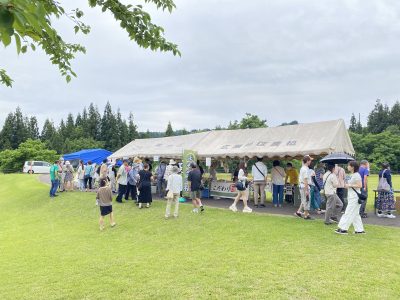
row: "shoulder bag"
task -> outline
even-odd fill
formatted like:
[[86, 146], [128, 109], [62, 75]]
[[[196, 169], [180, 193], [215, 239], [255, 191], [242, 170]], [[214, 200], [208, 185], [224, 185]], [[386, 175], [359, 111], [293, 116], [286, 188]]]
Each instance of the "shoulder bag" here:
[[361, 190], [361, 193], [357, 192], [356, 189], [355, 190], [352, 186], [353, 191], [357, 194], [358, 198], [358, 203], [361, 204], [365, 203], [367, 200], [367, 196], [365, 191], [363, 190]]
[[391, 190], [391, 188], [388, 182], [387, 183], [387, 178], [383, 177], [386, 171], [385, 169], [382, 174], [382, 176], [379, 180], [378, 189], [377, 187], [378, 192], [390, 192]]
[[170, 184], [171, 188], [172, 189], [168, 190], [167, 197], [168, 200], [172, 200], [174, 196], [173, 189], [172, 191], [173, 183], [173, 174], [172, 177], [171, 186]]

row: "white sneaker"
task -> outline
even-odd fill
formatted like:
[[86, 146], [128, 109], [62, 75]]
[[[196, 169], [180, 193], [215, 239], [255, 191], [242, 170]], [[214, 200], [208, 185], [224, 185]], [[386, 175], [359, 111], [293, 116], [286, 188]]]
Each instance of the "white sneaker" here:
[[253, 210], [249, 207], [245, 207], [243, 210], [243, 213], [251, 213], [252, 211]]
[[386, 216], [382, 213], [377, 213], [377, 217], [381, 218]]
[[237, 212], [237, 207], [235, 205], [231, 205], [229, 208], [231, 211], [236, 212]]
[[385, 217], [388, 218], [392, 219], [396, 218], [396, 216], [392, 214], [386, 214]]
[[196, 208], [191, 211], [194, 213], [198, 213], [198, 209]]

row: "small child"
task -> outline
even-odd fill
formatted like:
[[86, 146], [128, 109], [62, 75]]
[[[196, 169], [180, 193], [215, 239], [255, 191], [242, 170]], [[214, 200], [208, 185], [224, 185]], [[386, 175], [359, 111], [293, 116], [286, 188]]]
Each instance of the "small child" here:
[[179, 172], [179, 168], [175, 165], [172, 169], [172, 173], [168, 178], [167, 188], [168, 192], [167, 197], [167, 204], [165, 216], [166, 220], [170, 217], [170, 213], [172, 202], [176, 202], [175, 203], [174, 217], [177, 218], [178, 217], [179, 209], [179, 202], [180, 194], [182, 191], [183, 186], [182, 185], [182, 177], [178, 174]]
[[97, 192], [96, 197], [97, 204], [100, 206], [100, 212], [101, 214], [99, 222], [101, 232], [104, 228], [104, 216], [109, 215], [110, 215], [110, 223], [111, 227], [113, 227], [117, 224], [114, 222], [112, 208], [112, 192], [110, 186], [107, 185], [107, 180], [103, 178], [100, 182], [100, 187]]

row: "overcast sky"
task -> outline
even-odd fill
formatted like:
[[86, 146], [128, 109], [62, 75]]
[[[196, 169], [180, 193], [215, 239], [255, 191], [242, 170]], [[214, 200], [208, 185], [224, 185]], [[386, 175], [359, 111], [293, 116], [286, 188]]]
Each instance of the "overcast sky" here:
[[[377, 97], [390, 105], [399, 99], [400, 79], [400, 2], [395, 0], [339, 0], [335, 1], [305, 0], [253, 0], [249, 1], [227, 0], [176, 0], [177, 9], [171, 14], [155, 10], [153, 5], [147, 5], [155, 22], [165, 28], [167, 38], [179, 45], [183, 57], [141, 49], [132, 42], [109, 14], [87, 7], [87, 1], [59, 0], [70, 9], [80, 6], [85, 12], [84, 21], [93, 28], [89, 36], [73, 35], [73, 25], [65, 20], [59, 25], [67, 41], [82, 43], [87, 49], [87, 54], [78, 56], [72, 65], [79, 76], [68, 84], [40, 50], [17, 57], [14, 47], [0, 48], [0, 67], [5, 68], [15, 81], [13, 88], [0, 87], [0, 125], [9, 112], [20, 106], [25, 114], [37, 116], [41, 125], [48, 116], [57, 123], [71, 111], [75, 115], [92, 101], [102, 110], [108, 100], [116, 110], [118, 106], [126, 118], [132, 110], [139, 130], [164, 131], [170, 119], [174, 129], [213, 128], [217, 125], [226, 125], [230, 120], [239, 119], [248, 111], [268, 120], [268, 126], [275, 126], [288, 121], [310, 122], [342, 118], [348, 122], [352, 112], [360, 112], [363, 124]], [[143, 1], [124, 1], [135, 3]]]

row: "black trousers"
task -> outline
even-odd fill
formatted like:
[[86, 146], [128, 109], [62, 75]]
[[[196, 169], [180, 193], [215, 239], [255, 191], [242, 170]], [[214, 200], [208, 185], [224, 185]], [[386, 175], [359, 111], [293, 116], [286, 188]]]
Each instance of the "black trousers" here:
[[89, 189], [92, 189], [92, 177], [86, 177], [85, 175], [84, 180], [84, 185], [87, 190], [88, 187], [89, 185]]
[[136, 201], [138, 200], [137, 197], [137, 189], [136, 185], [132, 185], [128, 183], [127, 186], [125, 196], [125, 200], [129, 200], [129, 195], [131, 195], [132, 200]]
[[128, 185], [123, 185], [119, 184], [118, 194], [116, 198], [116, 201], [121, 203], [122, 201], [123, 196], [126, 194], [127, 186]]
[[344, 200], [345, 190], [344, 188], [337, 188], [337, 195], [341, 201], [342, 201], [343, 205], [342, 211], [345, 211], [347, 205]]

